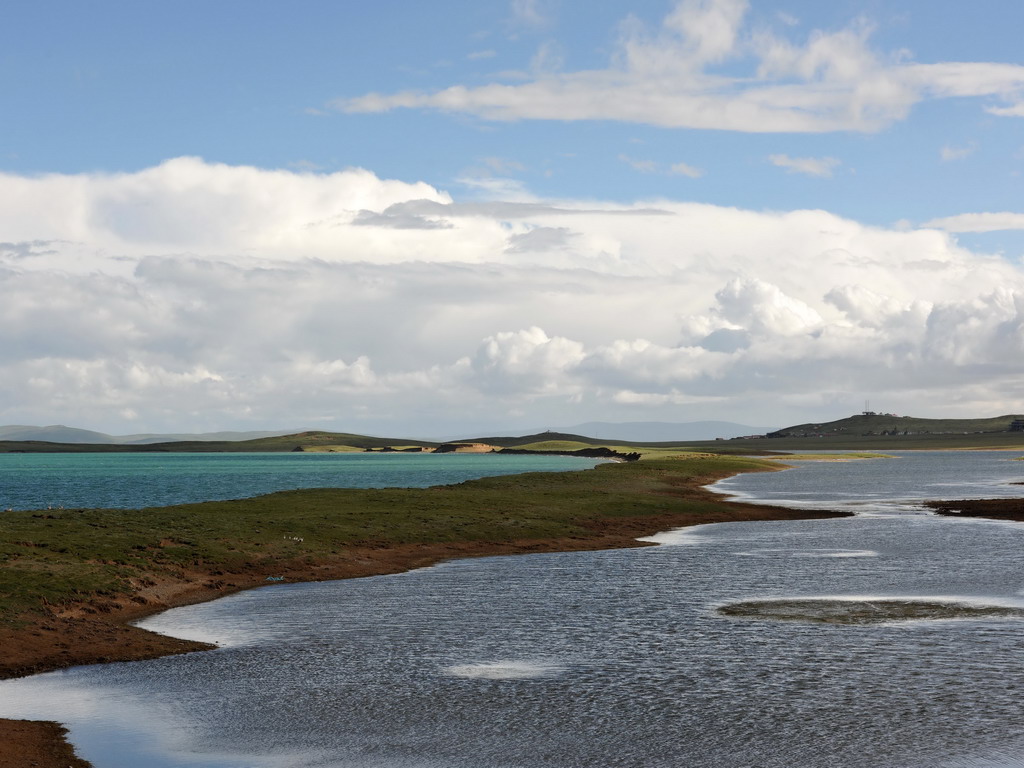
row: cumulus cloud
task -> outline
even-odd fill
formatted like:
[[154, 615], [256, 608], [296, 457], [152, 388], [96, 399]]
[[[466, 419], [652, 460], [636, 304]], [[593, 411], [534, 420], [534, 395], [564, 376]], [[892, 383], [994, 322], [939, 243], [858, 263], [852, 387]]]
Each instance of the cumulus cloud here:
[[870, 227], [821, 211], [762, 212], [660, 199], [625, 205], [566, 200], [462, 203], [427, 185], [386, 181], [360, 169], [322, 175], [226, 166], [185, 158], [127, 175], [0, 176], [0, 227], [12, 234], [0, 249], [0, 423], [67, 423], [116, 431], [318, 426], [377, 433], [434, 434], [603, 420], [736, 418], [740, 406], [764, 423], [781, 423], [829, 403], [860, 404], [866, 394], [893, 410], [990, 413], [1021, 411], [1019, 358], [1024, 349], [1024, 274], [1019, 264], [967, 250], [938, 227], [896, 230]]
[[834, 169], [842, 163], [837, 158], [829, 157], [818, 158], [808, 157], [791, 157], [785, 154], [774, 154], [769, 156], [769, 162], [778, 167], [782, 167], [791, 173], [797, 173], [810, 176], [825, 178], [831, 177]]
[[173, 249], [191, 252], [243, 251], [286, 252], [300, 245], [310, 255], [332, 246], [331, 230], [340, 223], [347, 223], [361, 210], [376, 210], [412, 198], [448, 203], [451, 199], [428, 185], [382, 180], [370, 172], [357, 168], [327, 175], [208, 163], [197, 158], [181, 157], [137, 173], [23, 176], [0, 174], [0, 219], [9, 240], [36, 240], [35, 232], [48, 231], [51, 237], [134, 253]]
[[[653, 31], [631, 16], [621, 24], [619, 40], [606, 68], [566, 72], [542, 55], [548, 66], [534, 67], [535, 75], [526, 82], [495, 82], [480, 86], [455, 85], [438, 91], [407, 91], [389, 94], [373, 93], [334, 101], [332, 107], [348, 112], [381, 112], [400, 108], [427, 109], [471, 114], [489, 120], [612, 120], [670, 127], [766, 132], [876, 131], [905, 118], [915, 103], [930, 99], [982, 97], [999, 102], [984, 105], [989, 114], [1020, 117], [1024, 112], [1024, 66], [982, 62], [911, 63], [905, 51], [881, 52], [870, 46], [871, 25], [861, 19], [834, 33], [816, 30], [800, 41], [767, 29], [752, 30], [745, 22], [747, 0], [680, 0]], [[539, 18], [533, 2], [514, 5], [518, 18]], [[718, 67], [724, 63], [751, 66], [741, 73], [722, 74]], [[792, 19], [782, 19], [783, 33], [793, 35]]]

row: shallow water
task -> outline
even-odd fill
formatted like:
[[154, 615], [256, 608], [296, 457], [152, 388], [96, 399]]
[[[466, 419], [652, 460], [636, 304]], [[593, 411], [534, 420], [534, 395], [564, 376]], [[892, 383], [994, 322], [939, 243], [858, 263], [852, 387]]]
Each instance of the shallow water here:
[[1018, 460], [1024, 453], [1017, 451], [900, 451], [887, 453], [894, 458], [850, 460], [838, 463], [806, 461], [791, 462], [792, 469], [770, 474], [746, 474], [727, 478], [711, 486], [714, 490], [746, 500], [797, 508], [819, 508], [840, 509], [861, 514], [928, 514], [921, 501], [934, 499], [1024, 498], [1024, 461]]
[[[136, 663], [83, 668], [0, 683], [0, 716], [57, 718], [69, 724], [79, 750], [99, 768], [194, 766], [204, 768], [527, 768], [612, 766], [718, 768], [891, 768], [1024, 766], [1024, 620], [995, 616], [858, 625], [739, 619], [719, 616], [718, 607], [741, 600], [792, 598], [896, 598], [1024, 608], [1024, 525], [891, 512], [844, 519], [703, 526], [657, 536], [666, 546], [593, 553], [564, 553], [458, 561], [401, 575], [316, 584], [274, 586], [164, 613], [143, 623], [151, 629], [222, 643], [217, 651]], [[830, 483], [833, 490], [848, 464], [828, 464]], [[1021, 465], [1003, 465], [992, 474], [1011, 479]], [[768, 482], [795, 472], [753, 476]]]
[[536, 455], [361, 453], [74, 453], [70, 454], [0, 454], [0, 509], [37, 509], [49, 507], [131, 508], [249, 497], [282, 490], [323, 487], [418, 487], [457, 483], [481, 477], [536, 471], [561, 471], [589, 468], [600, 461], [576, 457]]

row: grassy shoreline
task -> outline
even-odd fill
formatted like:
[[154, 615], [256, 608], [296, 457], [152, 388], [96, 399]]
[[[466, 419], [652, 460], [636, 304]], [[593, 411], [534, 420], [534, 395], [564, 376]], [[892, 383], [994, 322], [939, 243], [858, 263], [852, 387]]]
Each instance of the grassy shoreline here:
[[[266, 584], [268, 577], [295, 582], [327, 580], [398, 572], [460, 557], [646, 546], [635, 538], [670, 528], [714, 522], [806, 519], [845, 515], [839, 512], [795, 510], [732, 501], [701, 486], [738, 473], [780, 469], [778, 462], [703, 454], [608, 464], [583, 471], [510, 475], [424, 489], [321, 489], [275, 493], [250, 499], [135, 510], [65, 510], [4, 513], [0, 520], [0, 636], [0, 679], [83, 664], [135, 660], [206, 649], [210, 646], [146, 632], [127, 623], [177, 605], [203, 601]], [[27, 735], [25, 721], [0, 721], [0, 765], [68, 766], [67, 751], [59, 742], [59, 727], [39, 726], [36, 740]]]

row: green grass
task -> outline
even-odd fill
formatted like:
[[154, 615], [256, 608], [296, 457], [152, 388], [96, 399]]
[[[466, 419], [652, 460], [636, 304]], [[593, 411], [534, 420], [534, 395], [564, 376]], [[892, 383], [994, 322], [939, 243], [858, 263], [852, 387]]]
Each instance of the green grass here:
[[0, 517], [0, 618], [10, 620], [25, 612], [98, 595], [130, 592], [130, 582], [159, 572], [176, 573], [190, 569], [230, 574], [249, 568], [293, 567], [340, 558], [351, 547], [452, 542], [500, 542], [586, 536], [585, 522], [594, 518], [651, 515], [682, 511], [712, 514], [723, 509], [727, 502], [696, 495], [674, 493], [735, 472], [762, 470], [772, 466], [763, 461], [705, 456], [686, 460], [670, 459], [604, 464], [587, 471], [511, 475], [425, 489], [317, 489], [280, 492], [248, 499], [131, 510], [92, 509], [3, 513]]
[[848, 433], [852, 435], [863, 435], [869, 433], [880, 434], [884, 432], [895, 433], [899, 436], [906, 432], [913, 434], [960, 434], [1004, 432], [1008, 430], [1012, 422], [1023, 417], [1010, 414], [994, 417], [967, 419], [934, 419], [876, 414], [868, 415], [859, 414], [830, 422], [800, 424], [780, 430], [789, 433]]
[[594, 447], [594, 444], [575, 440], [543, 440], [514, 446], [523, 450], [548, 451], [574, 451]]

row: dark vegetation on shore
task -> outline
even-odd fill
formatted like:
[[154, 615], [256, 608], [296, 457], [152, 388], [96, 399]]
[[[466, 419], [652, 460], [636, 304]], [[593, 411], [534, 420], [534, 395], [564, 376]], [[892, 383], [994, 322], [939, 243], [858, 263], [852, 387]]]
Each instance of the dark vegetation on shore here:
[[936, 501], [927, 502], [927, 505], [940, 515], [956, 517], [975, 517], [1024, 522], [1024, 498], [1009, 498], [1005, 499], [987, 499]]

